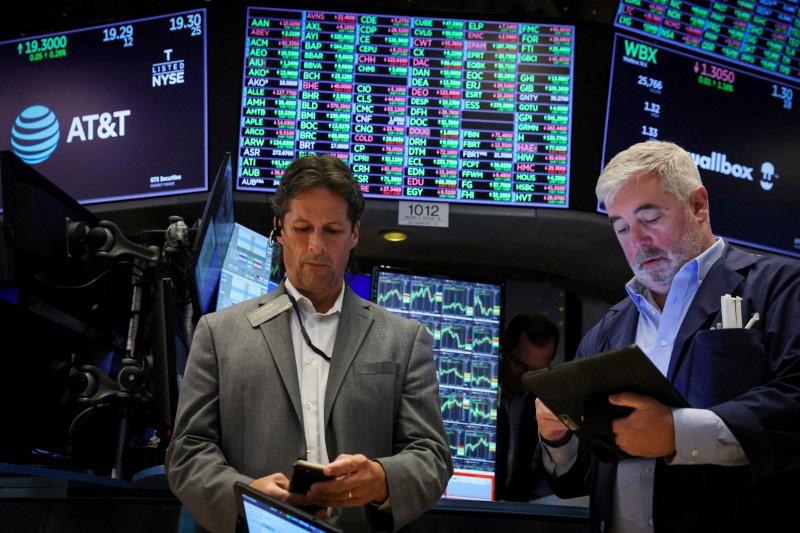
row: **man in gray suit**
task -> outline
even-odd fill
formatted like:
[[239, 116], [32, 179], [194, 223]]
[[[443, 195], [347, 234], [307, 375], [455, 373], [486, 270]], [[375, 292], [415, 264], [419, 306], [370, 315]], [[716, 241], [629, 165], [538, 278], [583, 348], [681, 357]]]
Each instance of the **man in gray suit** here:
[[[314, 505], [330, 510], [331, 521], [346, 531], [394, 531], [423, 514], [440, 498], [453, 471], [446, 434], [439, 409], [438, 390], [430, 336], [423, 325], [397, 316], [357, 296], [344, 281], [344, 274], [358, 240], [364, 203], [359, 185], [346, 165], [335, 157], [310, 155], [296, 160], [286, 170], [274, 199], [276, 235], [287, 277], [277, 289], [267, 294], [202, 317], [197, 325], [181, 390], [174, 433], [165, 463], [170, 487], [200, 525], [214, 531], [234, 531], [237, 516], [232, 487], [237, 480], [296, 505]], [[314, 484], [306, 495], [288, 492], [290, 469], [298, 457], [326, 465], [324, 473], [336, 479]]]

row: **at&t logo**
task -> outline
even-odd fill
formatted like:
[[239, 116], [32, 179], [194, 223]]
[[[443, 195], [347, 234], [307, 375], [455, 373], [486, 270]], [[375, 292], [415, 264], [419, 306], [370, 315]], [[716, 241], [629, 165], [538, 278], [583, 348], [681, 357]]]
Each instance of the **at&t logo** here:
[[11, 143], [15, 154], [24, 162], [31, 165], [40, 163], [48, 159], [57, 147], [60, 136], [60, 128], [58, 120], [54, 112], [45, 106], [39, 105], [33, 105], [22, 111], [17, 117], [11, 132]]

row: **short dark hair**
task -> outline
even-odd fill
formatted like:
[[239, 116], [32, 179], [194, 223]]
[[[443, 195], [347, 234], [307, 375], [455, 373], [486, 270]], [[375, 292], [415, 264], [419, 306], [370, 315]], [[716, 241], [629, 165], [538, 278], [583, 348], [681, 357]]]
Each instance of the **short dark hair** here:
[[551, 341], [554, 343], [554, 355], [557, 350], [560, 334], [556, 325], [543, 314], [517, 314], [509, 323], [504, 333], [502, 347], [504, 354], [509, 354], [511, 350], [517, 346], [522, 335], [525, 334], [530, 342], [536, 346], [542, 347]]
[[[323, 187], [345, 200], [347, 204], [348, 217], [352, 224], [351, 229], [361, 220], [365, 207], [365, 201], [359, 183], [348, 166], [340, 158], [330, 155], [309, 154], [296, 159], [286, 168], [272, 202], [278, 224], [278, 230], [283, 225], [284, 217], [290, 208], [291, 200], [302, 192], [310, 188]], [[357, 267], [352, 251], [348, 264], [347, 271], [353, 273], [357, 272]], [[285, 272], [282, 250], [278, 251], [278, 263], [282, 273]]]

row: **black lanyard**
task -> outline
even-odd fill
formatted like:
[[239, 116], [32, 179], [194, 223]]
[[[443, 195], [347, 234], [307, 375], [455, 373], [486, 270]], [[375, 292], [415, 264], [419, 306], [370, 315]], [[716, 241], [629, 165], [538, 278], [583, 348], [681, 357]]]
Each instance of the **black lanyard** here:
[[289, 298], [297, 317], [301, 330], [302, 335], [308, 347], [317, 354], [330, 363], [331, 358], [328, 356], [320, 349], [313, 344], [304, 326], [297, 303], [294, 297], [286, 291], [286, 293]]

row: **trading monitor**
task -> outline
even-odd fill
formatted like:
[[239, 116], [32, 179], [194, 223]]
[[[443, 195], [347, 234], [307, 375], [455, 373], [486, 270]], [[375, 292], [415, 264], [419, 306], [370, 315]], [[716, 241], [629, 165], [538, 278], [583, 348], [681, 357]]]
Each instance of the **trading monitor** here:
[[796, 2], [780, 2], [771, 0], [751, 1], [660, 1], [622, 0], [619, 4], [614, 22], [616, 28], [647, 38], [653, 38], [673, 46], [705, 57], [709, 60], [728, 62], [736, 65], [740, 68], [752, 69], [769, 76], [782, 78], [789, 83], [796, 84], [800, 81], [800, 21]]
[[237, 190], [274, 192], [288, 164], [299, 155], [312, 152], [334, 154], [350, 165], [367, 198], [558, 208], [568, 208], [572, 147], [574, 53], [576, 34], [575, 25], [446, 15], [414, 14], [409, 11], [357, 12], [251, 7], [247, 11], [237, 173]]
[[192, 320], [196, 323], [202, 315], [211, 311], [214, 298], [216, 296], [223, 264], [235, 225], [234, 215], [233, 178], [232, 162], [230, 153], [226, 153], [213, 183], [198, 226], [192, 247], [189, 271], [191, 279], [189, 286], [193, 312]]
[[216, 311], [229, 306], [266, 293], [275, 288], [277, 284], [270, 276], [275, 247], [270, 247], [266, 236], [238, 223], [235, 223], [222, 267], [216, 304]]
[[455, 471], [446, 488], [443, 498], [492, 501], [494, 497], [500, 343], [503, 303], [503, 285], [457, 278], [414, 274], [386, 267], [375, 267], [372, 278], [373, 301], [391, 311], [422, 323], [431, 335], [440, 389], [440, 407], [448, 437]]
[[4, 74], [0, 87], [0, 149], [12, 151], [80, 203], [86, 203], [179, 194], [207, 190], [207, 160], [206, 9], [187, 11], [17, 39], [0, 43], [0, 71]]

